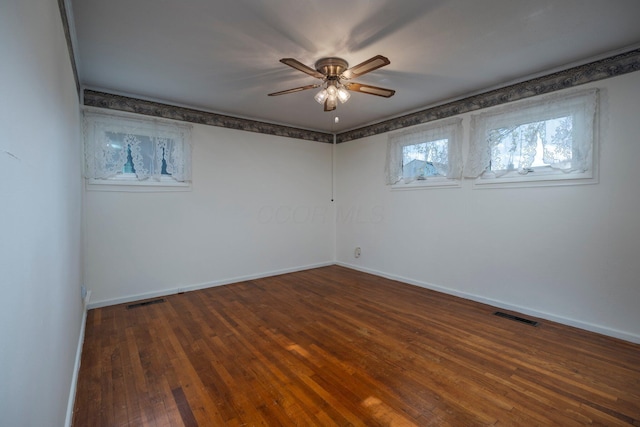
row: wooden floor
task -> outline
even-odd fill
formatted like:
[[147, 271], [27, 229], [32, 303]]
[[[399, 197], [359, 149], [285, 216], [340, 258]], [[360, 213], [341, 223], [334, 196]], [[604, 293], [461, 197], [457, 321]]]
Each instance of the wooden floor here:
[[165, 297], [166, 302], [129, 309], [123, 304], [89, 311], [74, 414], [73, 426], [336, 426], [457, 426], [498, 425], [503, 426], [640, 425], [640, 346], [545, 321], [535, 327], [496, 316], [492, 307], [334, 266]]

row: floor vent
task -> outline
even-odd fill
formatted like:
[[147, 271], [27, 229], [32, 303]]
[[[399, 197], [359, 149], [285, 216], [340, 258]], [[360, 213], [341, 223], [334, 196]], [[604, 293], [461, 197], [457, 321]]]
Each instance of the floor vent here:
[[496, 311], [494, 315], [512, 320], [527, 324], [533, 326], [538, 326], [538, 322], [531, 320], [512, 315], [502, 312]]
[[150, 305], [154, 304], [163, 303], [165, 302], [165, 299], [161, 298], [160, 299], [150, 300], [133, 304], [127, 305], [127, 309], [131, 309]]

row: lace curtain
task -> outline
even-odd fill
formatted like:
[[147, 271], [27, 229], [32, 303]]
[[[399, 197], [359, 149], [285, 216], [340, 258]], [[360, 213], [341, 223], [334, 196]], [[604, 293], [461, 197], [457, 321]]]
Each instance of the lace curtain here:
[[489, 172], [497, 178], [513, 170], [523, 175], [531, 172], [535, 166], [547, 166], [567, 173], [575, 171], [584, 172], [590, 168], [594, 135], [594, 123], [597, 104], [597, 89], [561, 96], [555, 96], [543, 101], [528, 102], [515, 107], [509, 106], [485, 113], [472, 116], [470, 148], [464, 175], [473, 178]]
[[135, 175], [138, 180], [150, 179], [160, 181], [163, 176], [181, 182], [191, 181], [191, 159], [190, 126], [158, 120], [92, 112], [84, 112], [85, 134], [85, 174], [87, 178], [100, 179], [108, 179], [127, 172]]
[[452, 179], [460, 179], [462, 172], [462, 118], [455, 118], [440, 123], [417, 126], [404, 131], [389, 135], [387, 150], [386, 175], [386, 182], [389, 186], [401, 182], [406, 184], [418, 180], [429, 179], [429, 176], [441, 176]]

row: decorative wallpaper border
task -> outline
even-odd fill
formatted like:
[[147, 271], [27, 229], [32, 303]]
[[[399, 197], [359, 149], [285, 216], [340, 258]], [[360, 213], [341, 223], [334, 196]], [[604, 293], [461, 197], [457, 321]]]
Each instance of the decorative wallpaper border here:
[[[364, 127], [336, 134], [336, 142], [341, 143], [454, 116], [535, 96], [549, 93], [629, 73], [640, 70], [640, 48], [631, 51], [548, 75], [469, 97]], [[333, 134], [290, 127], [202, 111], [85, 89], [84, 94], [84, 105], [117, 110], [189, 122], [286, 137], [329, 143], [333, 142]]]
[[333, 143], [333, 135], [331, 134], [301, 129], [240, 118], [175, 106], [128, 97], [84, 89], [84, 105], [117, 110], [187, 122], [221, 127], [266, 134], [328, 143]]
[[545, 94], [640, 70], [640, 48], [631, 51], [555, 73], [480, 94], [374, 124], [338, 134], [335, 139], [337, 143], [345, 142], [449, 117], [539, 95]]

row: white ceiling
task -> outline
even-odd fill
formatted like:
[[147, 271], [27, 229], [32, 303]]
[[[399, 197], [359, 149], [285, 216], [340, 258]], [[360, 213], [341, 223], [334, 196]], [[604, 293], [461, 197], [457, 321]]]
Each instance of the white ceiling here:
[[[426, 108], [450, 100], [638, 47], [640, 40], [640, 0], [225, 0], [71, 0], [80, 83], [85, 87], [224, 114], [325, 132], [340, 132]], [[352, 81], [395, 89], [396, 95], [388, 99], [357, 93], [335, 111], [327, 113], [313, 99], [315, 89], [276, 97], [267, 97], [268, 93], [319, 82], [310, 76], [279, 63], [280, 58], [292, 57], [312, 67], [318, 58], [338, 55], [354, 65], [378, 54], [387, 56], [392, 64]], [[334, 115], [339, 116], [339, 124], [334, 124]]]

